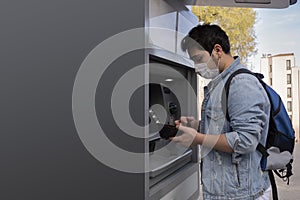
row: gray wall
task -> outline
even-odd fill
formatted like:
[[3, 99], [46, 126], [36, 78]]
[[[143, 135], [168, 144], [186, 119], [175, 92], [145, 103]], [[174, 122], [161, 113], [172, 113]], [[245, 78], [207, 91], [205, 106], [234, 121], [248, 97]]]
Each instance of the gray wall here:
[[[0, 199], [10, 200], [19, 199], [42, 200], [91, 199], [144, 199], [144, 174], [129, 174], [116, 171], [105, 166], [91, 156], [82, 144], [76, 132], [72, 115], [72, 92], [75, 76], [80, 65], [88, 53], [98, 44], [107, 38], [122, 31], [132, 28], [144, 26], [144, 1], [139, 0], [121, 1], [97, 0], [2, 0], [0, 4], [0, 59], [1, 63], [0, 78], [0, 160]], [[144, 58], [142, 52], [137, 52], [136, 56], [128, 56], [129, 60], [135, 63], [142, 63]], [[139, 141], [128, 141], [133, 149]], [[135, 151], [140, 151], [144, 147], [138, 144]], [[97, 99], [101, 93], [101, 88], [97, 92]], [[114, 74], [107, 74], [108, 78]], [[125, 145], [127, 140], [121, 144]], [[139, 94], [138, 98], [144, 95]], [[102, 106], [97, 106], [99, 110]]]

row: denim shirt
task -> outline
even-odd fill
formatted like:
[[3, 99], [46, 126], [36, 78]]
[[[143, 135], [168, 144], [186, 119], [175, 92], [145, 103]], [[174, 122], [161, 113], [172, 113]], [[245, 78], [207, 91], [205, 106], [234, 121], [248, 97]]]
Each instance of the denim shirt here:
[[262, 171], [260, 166], [261, 154], [255, 149], [259, 142], [265, 145], [268, 128], [270, 108], [270, 104], [266, 92], [256, 77], [250, 74], [237, 74], [231, 81], [227, 105], [230, 122], [226, 120], [226, 116], [223, 112], [222, 107], [222, 92], [226, 81], [233, 72], [241, 68], [247, 68], [241, 64], [239, 58], [235, 58], [234, 62], [207, 85], [204, 89], [204, 100], [202, 104], [200, 132], [206, 134], [225, 134], [228, 143], [233, 150], [233, 153], [227, 153], [201, 146], [201, 174], [203, 186], [203, 199], [241, 199], [245, 200], [259, 198], [270, 185], [268, 173]]

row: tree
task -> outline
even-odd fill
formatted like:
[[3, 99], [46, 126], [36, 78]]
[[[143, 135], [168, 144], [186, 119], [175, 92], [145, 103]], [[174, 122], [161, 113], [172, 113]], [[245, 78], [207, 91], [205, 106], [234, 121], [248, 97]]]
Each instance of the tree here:
[[242, 8], [220, 7], [198, 6], [193, 6], [192, 11], [198, 18], [200, 23], [208, 23], [217, 24], [225, 30], [229, 37], [231, 45], [231, 51], [233, 55], [239, 55], [243, 63], [247, 63], [248, 57], [257, 54], [256, 44], [256, 37], [254, 29], [254, 25], [256, 21], [256, 12], [251, 8]]

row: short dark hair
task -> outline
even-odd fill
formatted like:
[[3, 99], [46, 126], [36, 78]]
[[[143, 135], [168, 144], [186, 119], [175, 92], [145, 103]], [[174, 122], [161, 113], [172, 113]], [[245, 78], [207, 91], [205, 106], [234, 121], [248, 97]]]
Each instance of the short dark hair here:
[[199, 25], [190, 30], [190, 31], [186, 37], [182, 40], [181, 45], [183, 51], [185, 51], [193, 47], [195, 47], [201, 50], [205, 50], [209, 52], [211, 54], [215, 45], [215, 44], [219, 44], [222, 48], [223, 50], [226, 54], [230, 53], [230, 44], [229, 39], [225, 31], [223, 30], [217, 25], [203, 24], [205, 25]]

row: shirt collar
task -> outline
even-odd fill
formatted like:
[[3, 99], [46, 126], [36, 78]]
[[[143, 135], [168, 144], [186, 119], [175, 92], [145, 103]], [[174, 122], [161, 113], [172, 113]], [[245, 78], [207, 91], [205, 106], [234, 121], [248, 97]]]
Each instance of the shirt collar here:
[[[233, 73], [236, 69], [241, 63], [240, 62], [240, 58], [237, 56], [233, 56], [234, 60], [229, 67], [228, 66], [225, 70], [212, 80], [211, 80], [207, 86], [207, 87], [209, 91], [213, 89], [216, 85], [222, 81], [225, 81], [226, 77], [228, 77], [229, 74]], [[225, 85], [225, 82], [224, 83]]]

